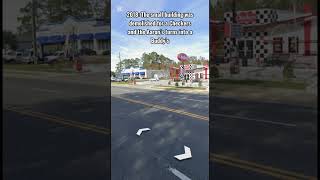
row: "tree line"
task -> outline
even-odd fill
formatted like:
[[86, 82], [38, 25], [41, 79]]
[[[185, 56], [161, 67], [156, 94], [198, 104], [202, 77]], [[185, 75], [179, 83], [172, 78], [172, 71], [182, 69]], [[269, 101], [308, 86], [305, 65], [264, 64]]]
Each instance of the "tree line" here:
[[36, 23], [37, 27], [46, 22], [50, 22], [54, 23], [63, 21], [67, 16], [72, 16], [78, 18], [89, 18], [94, 17], [99, 18], [103, 18], [107, 20], [110, 16], [110, 5], [109, 0], [50, 0], [36, 0], [34, 5], [32, 2], [28, 2], [23, 8], [20, 8], [20, 15], [17, 19], [19, 24], [18, 30], [19, 35], [20, 34], [32, 31], [32, 10], [33, 4], [36, 9]]

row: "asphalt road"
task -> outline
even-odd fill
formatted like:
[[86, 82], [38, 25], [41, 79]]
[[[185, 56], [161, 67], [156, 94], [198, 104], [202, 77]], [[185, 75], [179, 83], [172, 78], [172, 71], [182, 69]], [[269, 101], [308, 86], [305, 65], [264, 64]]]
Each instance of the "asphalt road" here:
[[27, 179], [34, 180], [53, 179], [51, 180], [62, 179], [110, 179], [110, 120], [110, 105], [110, 100], [106, 96], [106, 87], [103, 87], [73, 83], [60, 83], [42, 80], [18, 78], [11, 78], [3, 78], [3, 95], [4, 99], [3, 106], [3, 165], [4, 179], [13, 180]]
[[[209, 174], [214, 179], [316, 179], [317, 175], [317, 110], [312, 108], [291, 105], [248, 101], [241, 101], [233, 99], [213, 97], [210, 101], [210, 119], [209, 116], [209, 97], [205, 95], [187, 94], [168, 92], [149, 91], [133, 89], [125, 89], [115, 86], [112, 90], [112, 166], [112, 177], [129, 177], [133, 179], [162, 179], [166, 178], [168, 166], [173, 167], [191, 179], [207, 179], [203, 174]], [[190, 145], [193, 152], [193, 158], [184, 162], [176, 161], [173, 157], [183, 145]], [[136, 137], [135, 130], [146, 127], [153, 129], [142, 137]], [[210, 140], [210, 170], [206, 173], [208, 168], [205, 149], [209, 146], [208, 140]], [[133, 170], [129, 167], [140, 167]], [[210, 129], [210, 138], [207, 138]]]
[[[202, 95], [140, 90], [131, 88], [113, 87], [111, 100], [105, 95], [107, 87], [64, 82], [17, 78], [4, 78], [4, 111], [3, 119], [4, 151], [4, 179], [109, 179], [110, 175], [114, 179], [208, 179], [209, 172], [211, 179], [310, 179], [317, 176], [317, 110], [300, 106], [244, 101], [225, 98], [214, 98], [210, 100], [210, 117], [209, 113], [209, 96]], [[174, 156], [183, 153], [183, 145], [191, 148], [192, 158], [182, 161], [175, 160]], [[141, 128], [150, 128], [151, 131], [143, 132], [141, 136], [137, 136], [136, 131]], [[111, 123], [112, 135], [110, 140], [110, 110], [108, 105], [111, 101]]]

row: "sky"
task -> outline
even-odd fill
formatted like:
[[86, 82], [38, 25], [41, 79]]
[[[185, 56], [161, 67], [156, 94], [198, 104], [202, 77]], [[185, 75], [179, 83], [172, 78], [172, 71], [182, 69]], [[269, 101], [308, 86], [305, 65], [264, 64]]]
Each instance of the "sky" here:
[[2, 1], [3, 5], [3, 12], [2, 10], [3, 16], [3, 29], [8, 30], [15, 32], [16, 32], [18, 25], [17, 17], [20, 15], [19, 10], [20, 8], [24, 7], [27, 3], [28, 2], [32, 0], [4, 0]]
[[[189, 56], [205, 57], [207, 60], [209, 56], [209, 4], [208, 0], [174, 0], [176, 1], [168, 0], [160, 0], [156, 1], [144, 0], [139, 0], [138, 4], [136, 0], [112, 0], [111, 5], [111, 53], [111, 70], [115, 70], [116, 65], [119, 61], [119, 52], [121, 55], [121, 59], [132, 58], [140, 58], [144, 52], [149, 53], [154, 51], [167, 57], [173, 60], [178, 61], [176, 57], [178, 53], [185, 53]], [[172, 36], [174, 35], [167, 36], [170, 40], [170, 44], [160, 45], [162, 44], [150, 44], [150, 37], [160, 37], [158, 36], [135, 36], [127, 35], [127, 30], [136, 28], [141, 29], [177, 29], [172, 27], [154, 27], [152, 28], [148, 27], [144, 28], [138, 27], [129, 27], [128, 24], [129, 20], [142, 20], [140, 19], [126, 19], [126, 11], [140, 11], [153, 12], [166, 11], [170, 12], [173, 11], [194, 13], [194, 18], [186, 18], [183, 20], [192, 22], [192, 27], [178, 27], [181, 29], [186, 29], [193, 30], [193, 36]], [[161, 19], [164, 20], [181, 20], [177, 18], [172, 19]], [[155, 19], [147, 19], [150, 20], [157, 20]]]

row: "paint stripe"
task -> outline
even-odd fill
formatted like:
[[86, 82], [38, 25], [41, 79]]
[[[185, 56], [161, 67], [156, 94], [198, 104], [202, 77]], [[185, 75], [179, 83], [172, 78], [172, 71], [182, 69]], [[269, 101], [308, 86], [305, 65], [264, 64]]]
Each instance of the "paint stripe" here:
[[184, 174], [177, 170], [178, 169], [172, 168], [171, 167], [167, 169], [180, 179], [183, 180], [192, 180]]
[[152, 104], [140, 101], [127, 98], [126, 98], [119, 96], [111, 96], [113, 97], [127, 101], [133, 103], [144, 105], [150, 107], [156, 108], [162, 110], [169, 111], [167, 112], [172, 112], [183, 115], [195, 118], [201, 120], [209, 121], [209, 117], [196, 114], [188, 112], [187, 112], [183, 110], [174, 109], [159, 105]]
[[[256, 172], [278, 178], [283, 179], [293, 180], [302, 179], [315, 180], [318, 178], [314, 177], [307, 176], [293, 172], [267, 166], [251, 162], [222, 155], [218, 154], [210, 153], [210, 161], [212, 161], [230, 166], [248, 170]], [[99, 133], [108, 135], [112, 132], [108, 129], [101, 127], [89, 124], [68, 120], [54, 116], [42, 113], [29, 111], [22, 111], [17, 108], [8, 107], [4, 108], [4, 109], [22, 114], [51, 121], [56, 123], [70, 126]], [[172, 173], [178, 177], [183, 180], [191, 180], [188, 177], [179, 171], [173, 168], [168, 168]]]
[[303, 179], [314, 180], [318, 178], [303, 175], [295, 172], [283, 170], [281, 169], [268, 166], [256, 163], [243, 160], [231, 157], [213, 153], [210, 153], [210, 161], [212, 161], [223, 164], [249, 170], [256, 172], [283, 179]]
[[28, 111], [23, 110], [23, 111], [13, 108], [6, 107], [5, 109], [10, 111], [19, 113], [20, 114], [27, 115], [29, 116], [38, 118], [43, 119], [60, 124], [67, 125], [67, 126], [76, 127], [81, 129], [88, 130], [98, 133], [102, 133], [103, 134], [108, 135], [111, 133], [110, 129], [105, 128], [96, 126], [95, 125], [69, 120], [62, 118], [46, 114], [38, 112]]
[[[158, 109], [176, 113], [179, 114], [185, 115], [191, 117], [201, 120], [209, 121], [209, 117], [196, 114], [181, 110], [170, 108], [164, 106], [148, 103], [141, 101], [131, 99], [119, 96], [111, 96], [113, 97], [137, 104], [141, 104], [146, 106], [156, 108]], [[249, 118], [245, 117], [237, 116], [222, 114], [215, 113], [212, 115], [219, 117], [229, 118], [236, 119], [251, 121], [265, 123], [275, 125], [285, 126], [292, 127], [296, 127], [297, 125], [295, 124], [278, 122], [276, 121], [271, 121], [259, 119]]]

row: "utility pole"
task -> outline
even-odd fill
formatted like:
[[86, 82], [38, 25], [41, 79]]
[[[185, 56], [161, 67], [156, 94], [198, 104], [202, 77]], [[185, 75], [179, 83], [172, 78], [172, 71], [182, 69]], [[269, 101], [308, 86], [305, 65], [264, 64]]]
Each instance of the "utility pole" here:
[[38, 55], [37, 51], [36, 32], [36, 0], [32, 0], [32, 29], [33, 45], [33, 58], [34, 64], [35, 64], [39, 63], [37, 61], [37, 53]]
[[119, 61], [119, 67], [120, 69], [118, 73], [119, 73], [121, 77], [122, 66], [121, 59], [121, 55], [119, 51], [119, 57], [118, 55]]
[[[236, 4], [235, 0], [233, 0], [232, 3], [232, 12], [233, 16], [232, 20], [232, 24], [236, 24], [237, 23], [236, 18], [237, 18], [236, 9]], [[235, 51], [236, 44], [236, 40], [234, 36], [233, 39], [233, 43], [234, 49]], [[231, 33], [232, 31], [232, 25], [231, 27]]]
[[233, 57], [235, 61], [234, 68], [240, 70], [239, 68], [238, 49], [237, 51], [236, 38], [237, 38], [235, 34], [236, 34], [235, 32], [233, 33], [232, 32], [236, 30], [232, 28], [235, 28], [236, 27], [237, 21], [236, 3], [236, 0], [232, 0], [232, 13], [233, 15], [231, 28], [231, 35], [233, 34], [232, 40], [233, 44], [233, 50], [232, 52], [234, 57]]

